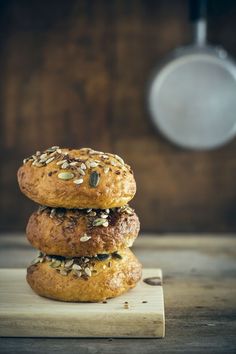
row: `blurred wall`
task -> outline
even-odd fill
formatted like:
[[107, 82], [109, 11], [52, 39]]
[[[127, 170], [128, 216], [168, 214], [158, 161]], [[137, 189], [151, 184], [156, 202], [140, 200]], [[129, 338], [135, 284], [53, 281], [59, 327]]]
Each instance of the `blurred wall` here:
[[[30, 214], [36, 206], [19, 192], [16, 180], [16, 172], [23, 158], [38, 150], [54, 145], [74, 147], [90, 146], [94, 148], [119, 154], [133, 166], [139, 190], [132, 204], [141, 218], [142, 230], [164, 232], [205, 232], [236, 231], [236, 140], [214, 152], [193, 152], [180, 149], [170, 144], [157, 133], [150, 123], [145, 101], [147, 81], [158, 62], [172, 49], [191, 40], [191, 31], [187, 17], [187, 2], [182, 0], [165, 1], [135, 0], [80, 0], [37, 1], [23, 0], [1, 1], [0, 24], [0, 119], [1, 168], [0, 179], [0, 231], [23, 230]], [[233, 1], [215, 1], [216, 6], [209, 22], [209, 38], [214, 43], [220, 43], [236, 57], [236, 7]]]

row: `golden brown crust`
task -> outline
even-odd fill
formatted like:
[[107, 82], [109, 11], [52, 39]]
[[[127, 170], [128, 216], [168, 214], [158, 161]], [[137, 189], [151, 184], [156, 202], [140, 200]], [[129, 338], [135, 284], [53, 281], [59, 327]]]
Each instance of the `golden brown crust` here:
[[45, 262], [32, 265], [27, 269], [27, 280], [32, 289], [38, 294], [42, 296], [62, 301], [81, 302], [98, 302], [110, 298], [118, 296], [121, 294], [134, 287], [141, 277], [141, 265], [132, 252], [128, 249], [120, 252], [122, 259], [113, 258], [109, 260], [93, 262], [93, 269], [96, 273], [92, 272], [91, 276], [87, 278], [78, 278], [71, 272], [67, 275], [62, 275], [55, 269], [49, 266], [49, 262]]
[[[41, 211], [40, 209], [32, 214], [29, 220], [26, 231], [27, 237], [32, 246], [47, 254], [54, 255], [59, 255], [68, 257], [85, 256], [91, 256], [102, 253], [111, 253], [131, 246], [138, 234], [140, 228], [138, 217], [131, 208], [127, 207], [128, 214], [125, 208], [109, 210], [109, 213], [99, 210], [82, 210], [74, 209], [72, 210], [47, 208]], [[103, 221], [108, 223], [107, 227], [102, 225], [98, 226], [93, 226], [97, 220]], [[108, 216], [104, 220], [100, 216]]]
[[79, 150], [65, 149], [59, 149], [56, 147], [47, 150], [43, 153], [39, 152], [24, 161], [24, 164], [18, 169], [18, 180], [21, 191], [28, 197], [39, 204], [46, 205], [52, 207], [62, 207], [70, 209], [75, 208], [87, 208], [104, 209], [122, 206], [128, 203], [133, 197], [136, 191], [136, 185], [132, 171], [129, 166], [125, 164], [119, 156], [106, 153], [95, 152], [91, 149], [85, 148]]

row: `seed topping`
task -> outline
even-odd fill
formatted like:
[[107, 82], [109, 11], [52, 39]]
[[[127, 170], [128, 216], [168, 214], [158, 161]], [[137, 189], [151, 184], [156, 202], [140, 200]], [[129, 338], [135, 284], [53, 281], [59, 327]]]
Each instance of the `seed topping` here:
[[94, 188], [98, 186], [100, 179], [100, 175], [95, 171], [93, 171], [90, 175], [90, 177], [89, 182], [90, 186]]

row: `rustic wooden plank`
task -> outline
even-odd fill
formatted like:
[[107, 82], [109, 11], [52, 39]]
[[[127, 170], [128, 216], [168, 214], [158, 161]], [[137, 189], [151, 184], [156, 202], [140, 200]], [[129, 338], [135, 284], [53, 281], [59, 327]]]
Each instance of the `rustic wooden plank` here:
[[[128, 338], [137, 337], [164, 337], [165, 327], [163, 294], [162, 285], [162, 273], [160, 269], [144, 269], [142, 278], [135, 288], [123, 295], [114, 299], [110, 299], [105, 303], [70, 303], [55, 301], [37, 296], [28, 285], [26, 281], [26, 269], [0, 269], [0, 296], [1, 300], [0, 307], [0, 337], [15, 337], [115, 337], [124, 337]], [[157, 286], [144, 282], [145, 279], [149, 279], [155, 277], [159, 282]], [[127, 308], [124, 306], [127, 302]]]
[[[236, 262], [236, 237], [223, 234], [214, 238], [214, 235], [196, 236], [171, 235], [166, 237], [148, 236], [142, 235], [136, 242], [135, 252], [145, 267], [160, 266], [164, 269], [164, 286], [166, 317], [166, 336], [164, 340], [142, 339], [123, 340], [119, 339], [41, 339], [37, 338], [31, 339], [19, 338], [15, 339], [5, 338], [0, 338], [0, 353], [65, 353], [95, 353], [99, 352], [108, 353], [140, 354], [171, 353], [179, 352], [184, 353], [234, 353], [236, 349], [235, 331], [236, 327], [235, 301], [236, 297], [235, 290]], [[0, 239], [0, 266], [2, 267], [8, 258], [8, 264], [16, 262], [16, 267], [27, 263], [35, 251], [29, 248], [23, 235], [12, 236], [8, 234]]]

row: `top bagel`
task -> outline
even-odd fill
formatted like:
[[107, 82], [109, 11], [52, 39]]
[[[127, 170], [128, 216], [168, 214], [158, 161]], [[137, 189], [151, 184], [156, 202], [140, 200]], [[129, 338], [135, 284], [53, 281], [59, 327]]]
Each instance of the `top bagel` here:
[[103, 209], [116, 207], [120, 207], [127, 204], [133, 197], [136, 191], [136, 185], [131, 168], [117, 155], [95, 151], [89, 148], [76, 149], [60, 148], [56, 145], [42, 152], [37, 151], [35, 155], [30, 156], [23, 161], [23, 165], [18, 169], [18, 180], [21, 191], [28, 197], [39, 204], [55, 208], [59, 207], [71, 209], [74, 208], [86, 208]]

